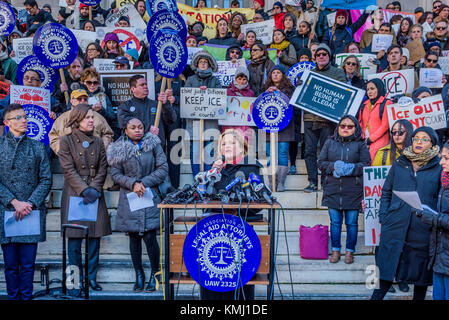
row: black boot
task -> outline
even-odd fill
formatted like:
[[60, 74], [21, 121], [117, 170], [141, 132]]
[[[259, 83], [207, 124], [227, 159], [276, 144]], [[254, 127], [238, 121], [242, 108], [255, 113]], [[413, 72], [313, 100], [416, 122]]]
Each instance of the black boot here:
[[145, 280], [145, 274], [143, 270], [141, 269], [139, 270], [135, 270], [136, 274], [136, 280], [133, 289], [135, 291], [142, 291], [144, 290]]
[[147, 286], [145, 290], [145, 292], [152, 292], [158, 290], [160, 282], [160, 271], [159, 271], [155, 273], [152, 272]]

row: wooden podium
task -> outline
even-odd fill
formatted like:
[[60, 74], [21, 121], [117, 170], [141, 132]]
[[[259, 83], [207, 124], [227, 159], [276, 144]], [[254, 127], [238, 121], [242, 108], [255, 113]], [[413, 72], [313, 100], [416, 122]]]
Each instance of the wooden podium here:
[[[183, 260], [183, 251], [184, 241], [187, 234], [174, 234], [174, 225], [195, 225], [198, 221], [202, 219], [201, 214], [203, 209], [226, 210], [238, 210], [240, 204], [236, 203], [224, 204], [218, 201], [211, 201], [206, 203], [186, 204], [168, 204], [162, 203], [157, 206], [164, 211], [164, 252], [165, 256], [164, 263], [164, 281], [166, 298], [174, 300], [174, 284], [195, 284], [196, 282], [188, 273]], [[261, 221], [247, 222], [252, 226], [267, 226], [267, 235], [258, 235], [260, 241], [262, 253], [261, 256], [261, 262], [255, 276], [246, 284], [253, 285], [267, 285], [267, 299], [271, 299], [274, 279], [274, 260], [275, 210], [280, 210], [280, 205], [274, 202], [273, 206], [267, 203], [256, 203], [250, 204], [246, 203], [242, 203], [240, 207], [242, 217], [247, 209], [267, 209], [268, 213]], [[191, 209], [199, 210], [198, 215], [192, 216], [180, 216], [174, 219], [174, 209], [182, 210]]]

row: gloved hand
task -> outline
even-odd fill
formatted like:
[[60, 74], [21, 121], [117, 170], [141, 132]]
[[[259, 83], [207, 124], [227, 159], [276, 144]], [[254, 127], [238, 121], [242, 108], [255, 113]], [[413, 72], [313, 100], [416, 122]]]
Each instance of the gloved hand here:
[[95, 202], [101, 195], [102, 194], [92, 187], [87, 187], [81, 194], [81, 195], [83, 198], [83, 203], [85, 204], [89, 204]]
[[437, 220], [438, 214], [430, 208], [425, 205], [423, 205], [423, 210], [416, 209], [414, 208], [412, 209], [412, 213], [415, 213], [417, 217], [421, 218], [422, 222], [432, 226], [435, 225], [435, 224]]
[[346, 163], [340, 160], [337, 160], [334, 164], [334, 171], [333, 173], [334, 177], [339, 178], [342, 176], [347, 176], [351, 174], [355, 166], [353, 163]]
[[368, 146], [373, 143], [372, 142], [370, 139], [371, 138], [367, 138], [365, 141]]

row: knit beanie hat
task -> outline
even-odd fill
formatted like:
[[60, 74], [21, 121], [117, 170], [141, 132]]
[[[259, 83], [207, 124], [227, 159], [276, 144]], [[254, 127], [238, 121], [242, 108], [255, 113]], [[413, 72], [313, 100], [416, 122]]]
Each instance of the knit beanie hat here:
[[344, 16], [346, 20], [346, 24], [348, 21], [348, 12], [346, 10], [342, 9], [338, 9], [336, 13], [335, 19], [337, 19], [337, 17], [342, 16]]
[[258, 3], [259, 3], [262, 8], [264, 7], [264, 0], [253, 0]]
[[250, 76], [249, 72], [247, 68], [243, 66], [239, 66], [241, 67], [238, 67], [235, 74], [235, 78], [236, 78], [240, 75], [244, 75], [247, 79], [249, 82]]
[[432, 95], [432, 91], [427, 87], [421, 86], [417, 88], [412, 92], [412, 98], [414, 99], [418, 98], [419, 95], [425, 92], [427, 92], [431, 95]]
[[273, 4], [273, 8], [274, 6], [278, 6], [282, 9], [280, 10], [283, 10], [283, 6], [282, 2], [278, 1], [277, 1]]
[[317, 53], [322, 50], [325, 50], [329, 55], [330, 57], [331, 55], [331, 51], [328, 45], [324, 43], [320, 43], [317, 47], [315, 53]]
[[109, 41], [114, 41], [118, 43], [119, 44], [120, 42], [118, 37], [117, 34], [116, 34], [112, 32], [108, 33], [107, 33], [104, 38], [104, 42], [105, 44]]
[[414, 136], [419, 132], [424, 132], [428, 134], [431, 139], [432, 145], [434, 146], [438, 144], [439, 142], [438, 136], [434, 129], [430, 127], [426, 126], [425, 126], [415, 129], [415, 130], [412, 134], [411, 138], [413, 139]]

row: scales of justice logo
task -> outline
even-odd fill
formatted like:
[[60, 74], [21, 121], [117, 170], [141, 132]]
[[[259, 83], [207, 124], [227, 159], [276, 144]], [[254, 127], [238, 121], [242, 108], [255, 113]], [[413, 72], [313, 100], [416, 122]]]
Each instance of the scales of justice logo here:
[[157, 56], [159, 61], [159, 65], [163, 65], [164, 66], [171, 71], [175, 69], [180, 65], [183, 52], [183, 48], [182, 44], [178, 43], [175, 38], [168, 35], [164, 35], [166, 36], [159, 38], [156, 44], [159, 48]]

